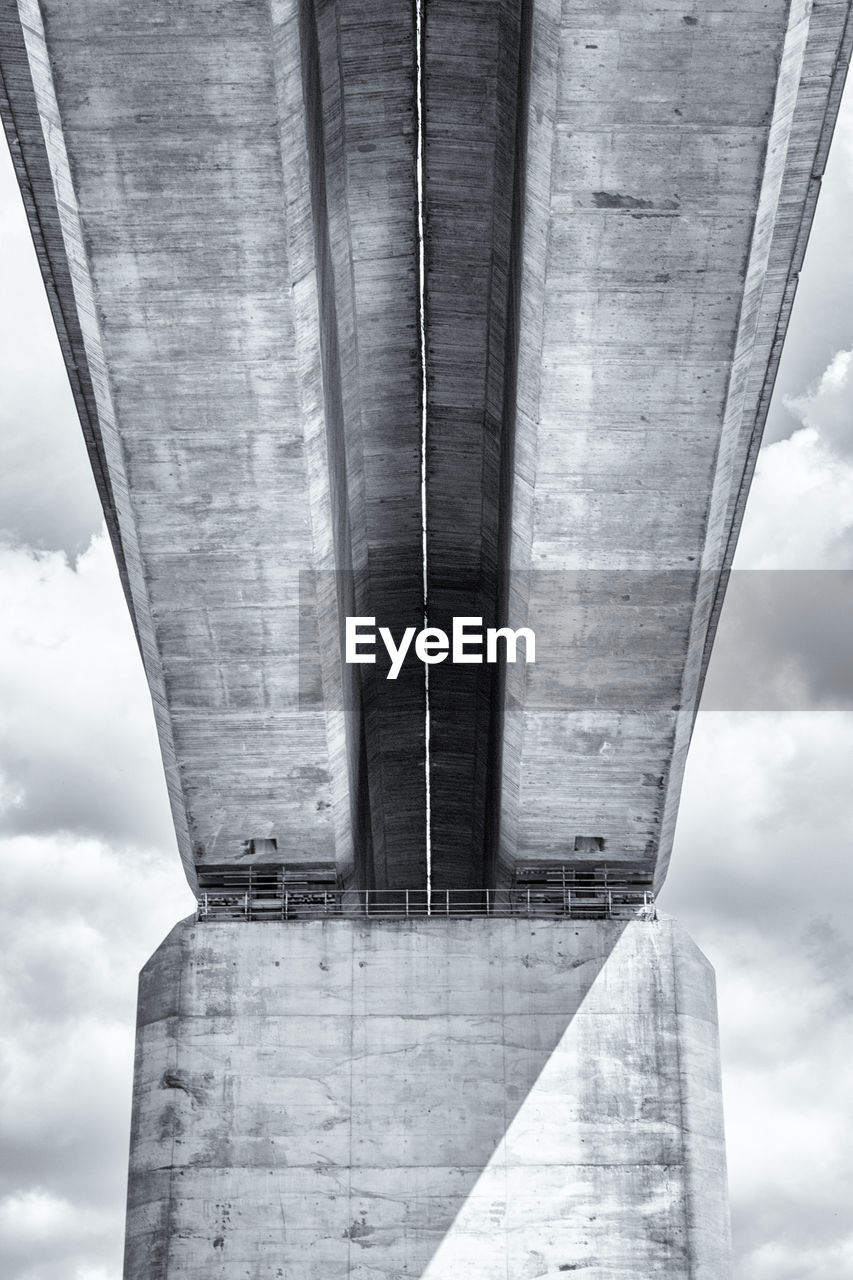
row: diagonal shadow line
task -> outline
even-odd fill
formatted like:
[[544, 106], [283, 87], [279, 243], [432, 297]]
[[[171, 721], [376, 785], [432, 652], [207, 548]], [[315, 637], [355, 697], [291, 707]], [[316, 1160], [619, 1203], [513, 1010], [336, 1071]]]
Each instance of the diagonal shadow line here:
[[[560, 1102], [548, 1078], [567, 1043], [573, 1025], [623, 935], [628, 922], [610, 922], [605, 950], [593, 957], [567, 959], [566, 1002], [558, 1012], [537, 1010], [537, 982], [528, 980], [541, 961], [534, 950], [521, 956], [521, 965], [528, 978], [527, 992], [501, 989], [502, 1009], [501, 1074], [495, 1099], [483, 1078], [471, 1079], [472, 1040], [461, 1039], [453, 1048], [444, 1118], [440, 1116], [433, 1131], [442, 1144], [450, 1142], [447, 1165], [414, 1163], [393, 1172], [411, 1180], [405, 1192], [413, 1193], [397, 1230], [417, 1237], [417, 1252], [407, 1259], [406, 1273], [427, 1280], [456, 1280], [460, 1275], [509, 1277], [522, 1273], [511, 1270], [507, 1215], [511, 1191], [508, 1178], [511, 1148], [518, 1155], [548, 1131], [542, 1103], [553, 1128]], [[452, 1135], [453, 1109], [461, 1099], [470, 1120], [457, 1147]], [[376, 1228], [378, 1239], [363, 1241], [373, 1250], [394, 1248], [394, 1229], [390, 1224]], [[353, 1193], [374, 1204], [377, 1198], [367, 1179], [363, 1183], [353, 1169]], [[549, 921], [531, 921], [531, 937], [548, 930]], [[394, 1136], [402, 1148], [409, 1145], [410, 1134], [399, 1130]], [[451, 1092], [461, 1078], [465, 1083], [455, 1098]], [[390, 1198], [391, 1205], [399, 1205], [399, 1193]], [[540, 1270], [523, 1274], [546, 1275]]]

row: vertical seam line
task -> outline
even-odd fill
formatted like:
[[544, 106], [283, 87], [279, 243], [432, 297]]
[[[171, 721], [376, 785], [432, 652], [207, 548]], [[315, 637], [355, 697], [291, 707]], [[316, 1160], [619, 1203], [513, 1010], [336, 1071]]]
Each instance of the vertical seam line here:
[[[424, 36], [425, 0], [415, 0], [416, 86], [416, 118], [417, 122], [416, 169], [418, 287], [418, 317], [420, 364], [420, 470], [422, 583], [423, 627], [427, 628], [429, 614], [428, 591], [427, 429], [428, 421], [426, 323], [426, 294], [424, 186], [425, 114]], [[429, 664], [424, 663], [424, 722], [425, 744], [424, 769], [425, 804], [425, 839], [427, 914], [431, 909], [432, 869], [431, 826], [431, 751], [430, 746], [431, 722]]]

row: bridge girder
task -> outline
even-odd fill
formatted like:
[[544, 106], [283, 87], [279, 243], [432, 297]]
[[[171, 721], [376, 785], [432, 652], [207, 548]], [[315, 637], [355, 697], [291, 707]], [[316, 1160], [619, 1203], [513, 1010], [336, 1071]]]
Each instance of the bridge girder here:
[[[701, 5], [541, 0], [427, 0], [420, 51], [413, 7], [380, 0], [266, 0], [244, 5], [3, 0], [0, 10], [6, 126], [149, 679], [184, 866], [246, 861], [252, 840], [273, 837], [287, 862], [334, 864], [344, 884], [416, 888], [427, 877], [424, 668], [410, 663], [399, 680], [341, 662], [344, 616], [372, 616], [395, 633], [424, 622], [422, 516], [426, 514], [427, 621], [442, 627], [461, 614], [536, 630], [536, 666], [430, 667], [430, 865], [435, 888], [504, 884], [521, 868], [587, 859], [645, 865], [662, 880], [671, 848], [684, 760], [850, 52], [849, 4], [763, 1]], [[418, 118], [423, 116], [423, 276], [419, 270]]]

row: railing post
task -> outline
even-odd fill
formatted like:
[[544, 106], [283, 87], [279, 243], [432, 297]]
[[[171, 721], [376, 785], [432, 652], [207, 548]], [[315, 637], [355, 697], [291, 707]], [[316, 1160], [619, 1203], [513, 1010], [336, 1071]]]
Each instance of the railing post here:
[[487, 917], [490, 913], [490, 891], [487, 887], [486, 891], [486, 911]]
[[530, 913], [530, 888], [528, 885], [527, 892], [527, 915], [529, 919]]
[[407, 919], [409, 916], [409, 891], [410, 890], [406, 889], [405, 894], [405, 912]]
[[369, 889], [365, 889], [365, 915], [368, 916], [370, 915], [369, 908]]
[[446, 916], [449, 916], [449, 894], [450, 890], [447, 888], [445, 892], [446, 896]]

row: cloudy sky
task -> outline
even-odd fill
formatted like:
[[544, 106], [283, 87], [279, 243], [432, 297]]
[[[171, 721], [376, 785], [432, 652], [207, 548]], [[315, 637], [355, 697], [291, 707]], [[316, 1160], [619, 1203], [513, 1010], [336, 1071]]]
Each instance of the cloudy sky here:
[[[707, 692], [691, 752], [672, 871], [661, 905], [684, 921], [717, 967], [737, 1280], [853, 1280], [853, 795], [853, 237], [853, 94], [847, 94], [821, 198]], [[0, 387], [0, 1005], [6, 1014], [0, 1035], [0, 1280], [120, 1280], [137, 971], [173, 922], [193, 909], [175, 848], [148, 697], [6, 151], [0, 155]]]

